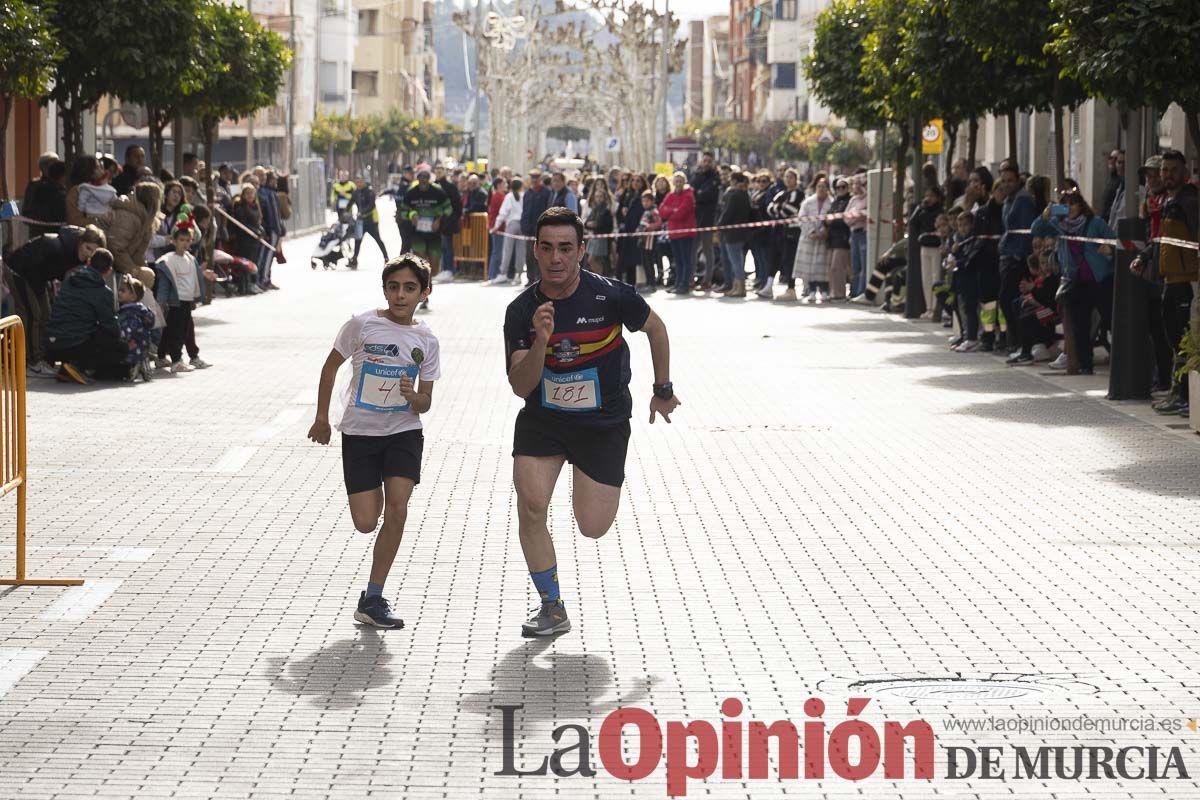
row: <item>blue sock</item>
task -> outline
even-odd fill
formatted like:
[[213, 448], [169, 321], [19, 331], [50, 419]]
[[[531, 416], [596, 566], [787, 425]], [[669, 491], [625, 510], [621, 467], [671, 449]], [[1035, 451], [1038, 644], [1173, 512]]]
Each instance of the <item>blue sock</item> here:
[[366, 592], [366, 597], [368, 598], [382, 595], [384, 584], [382, 583], [376, 583], [368, 582]]
[[544, 571], [530, 573], [535, 587], [538, 591], [542, 601], [546, 603], [556, 602], [560, 599], [560, 595], [556, 565]]

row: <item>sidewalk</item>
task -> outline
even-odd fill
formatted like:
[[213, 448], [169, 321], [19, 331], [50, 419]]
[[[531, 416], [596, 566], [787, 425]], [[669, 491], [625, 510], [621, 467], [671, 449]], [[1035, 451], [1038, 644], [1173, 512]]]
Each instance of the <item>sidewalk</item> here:
[[[388, 592], [408, 627], [383, 633], [356, 627], [350, 617], [369, 562], [370, 538], [354, 532], [346, 510], [338, 449], [307, 442], [318, 374], [340, 323], [377, 301], [380, 258], [368, 240], [359, 272], [309, 270], [310, 237], [289, 242], [278, 293], [219, 301], [197, 313], [200, 352], [215, 368], [132, 386], [83, 387], [30, 383], [30, 574], [87, 579], [82, 590], [39, 588], [0, 593], [0, 797], [666, 798], [665, 766], [633, 784], [613, 778], [600, 762], [600, 725], [617, 705], [640, 705], [661, 721], [720, 721], [727, 696], [746, 704], [738, 720], [806, 722], [805, 700], [823, 698], [826, 736], [845, 719], [849, 697], [871, 698], [860, 717], [879, 731], [885, 721], [927, 720], [937, 737], [934, 780], [839, 779], [788, 781], [744, 779], [689, 780], [689, 798], [1132, 798], [1200, 796], [1200, 733], [946, 730], [944, 724], [993, 717], [1149, 717], [1176, 722], [1200, 715], [1196, 534], [1200, 517], [1200, 445], [1076, 390], [1083, 383], [951, 353], [932, 340], [936, 330], [848, 306], [782, 307], [759, 301], [650, 297], [672, 332], [672, 378], [684, 404], [672, 425], [646, 424], [651, 371], [645, 336], [631, 334], [635, 411], [626, 485], [614, 530], [598, 543], [573, 533], [565, 484], [551, 508], [563, 589], [576, 629], [551, 643], [522, 641], [518, 627], [535, 601], [516, 537], [510, 458], [512, 421], [520, 404], [505, 383], [501, 323], [513, 289], [436, 284], [427, 320], [443, 343], [443, 372], [427, 422], [424, 472]], [[1012, 780], [1013, 746], [1140, 746], [1179, 747], [1189, 780]], [[589, 732], [592, 777], [503, 776], [503, 705], [516, 705], [514, 766], [529, 771], [554, 751], [553, 729], [575, 723]], [[946, 747], [1006, 746], [1007, 780], [946, 779]], [[0, 500], [0, 530], [12, 531], [12, 503]], [[627, 728], [626, 759], [637, 759], [637, 737]]]

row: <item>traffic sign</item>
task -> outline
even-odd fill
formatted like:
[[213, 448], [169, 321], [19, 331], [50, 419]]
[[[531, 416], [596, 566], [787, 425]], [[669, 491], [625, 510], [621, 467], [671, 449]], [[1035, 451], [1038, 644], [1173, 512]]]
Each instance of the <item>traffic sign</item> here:
[[609, 152], [614, 152], [620, 150], [620, 138], [613, 136], [608, 138], [606, 142], [606, 150]]
[[942, 154], [944, 149], [944, 142], [943, 119], [932, 119], [922, 130], [922, 153], [926, 155]]
[[828, 127], [823, 127], [818, 137], [818, 143], [823, 144], [833, 144], [837, 139]]

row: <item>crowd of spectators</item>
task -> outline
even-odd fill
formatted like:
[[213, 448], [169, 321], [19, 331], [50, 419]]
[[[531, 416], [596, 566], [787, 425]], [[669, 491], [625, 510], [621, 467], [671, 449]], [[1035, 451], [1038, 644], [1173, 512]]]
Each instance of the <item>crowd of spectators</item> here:
[[104, 154], [79, 156], [68, 166], [54, 153], [44, 153], [38, 162], [39, 176], [28, 185], [20, 210], [29, 240], [3, 254], [4, 299], [21, 318], [26, 331], [28, 375], [84, 384], [97, 380], [149, 380], [156, 370], [180, 373], [212, 366], [200, 356], [192, 313], [197, 306], [210, 303], [214, 293], [249, 295], [280, 288], [271, 280], [272, 264], [284, 261], [281, 243], [291, 211], [286, 176], [260, 166], [238, 176], [227, 164], [215, 170], [211, 205], [204, 187], [207, 167], [195, 154], [185, 154], [180, 176], [147, 167], [144, 147], [129, 145], [122, 164]]

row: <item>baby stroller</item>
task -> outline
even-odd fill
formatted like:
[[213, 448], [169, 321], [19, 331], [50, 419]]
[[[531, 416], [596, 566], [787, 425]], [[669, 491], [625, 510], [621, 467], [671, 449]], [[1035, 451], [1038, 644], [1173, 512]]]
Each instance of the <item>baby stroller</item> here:
[[311, 257], [311, 266], [314, 271], [321, 265], [326, 269], [331, 269], [350, 259], [353, 253], [355, 224], [350, 214], [341, 209], [338, 219], [321, 237]]

